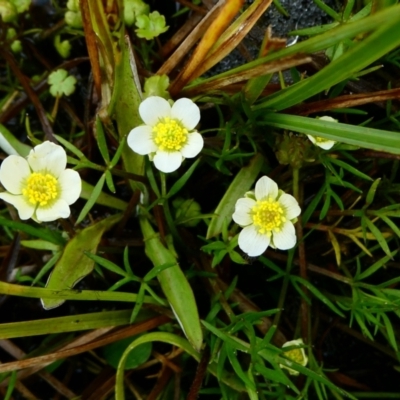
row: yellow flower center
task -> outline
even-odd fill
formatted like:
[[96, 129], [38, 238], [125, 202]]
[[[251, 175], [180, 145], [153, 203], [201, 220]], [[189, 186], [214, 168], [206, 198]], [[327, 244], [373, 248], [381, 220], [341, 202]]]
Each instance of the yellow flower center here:
[[162, 119], [153, 127], [154, 141], [158, 146], [160, 150], [165, 151], [177, 151], [181, 150], [183, 146], [187, 143], [188, 137], [188, 130], [177, 120], [167, 117]]
[[297, 363], [302, 365], [304, 361], [304, 356], [302, 350], [303, 349], [292, 349], [294, 350], [290, 350], [284, 353], [286, 357], [296, 362]]
[[281, 230], [282, 226], [286, 220], [285, 213], [283, 208], [279, 202], [271, 199], [266, 199], [268, 200], [257, 201], [257, 204], [252, 208], [251, 213], [253, 223], [258, 230], [259, 234], [266, 234], [270, 236], [272, 231], [278, 232]]
[[321, 137], [317, 137], [316, 135], [315, 139], [317, 143], [323, 143], [328, 141], [330, 140]]
[[31, 203], [35, 205], [46, 206], [50, 202], [57, 198], [59, 193], [58, 182], [56, 178], [52, 175], [48, 173], [40, 173], [34, 172], [27, 178], [25, 187], [22, 191], [23, 196]]

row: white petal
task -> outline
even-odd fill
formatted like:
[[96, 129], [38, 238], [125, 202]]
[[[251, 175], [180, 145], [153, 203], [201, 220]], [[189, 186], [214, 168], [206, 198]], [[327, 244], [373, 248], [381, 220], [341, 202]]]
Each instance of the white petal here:
[[157, 147], [153, 140], [152, 135], [152, 127], [145, 125], [134, 128], [129, 134], [127, 140], [128, 145], [132, 150], [141, 155], [146, 155], [156, 151]]
[[266, 235], [260, 235], [257, 231], [253, 224], [246, 227], [241, 231], [239, 235], [238, 242], [240, 249], [242, 250], [250, 256], [255, 257], [260, 255], [265, 252], [270, 242], [270, 238]]
[[12, 194], [16, 194], [17, 195], [22, 193], [22, 186], [23, 180], [27, 178], [31, 173], [28, 162], [23, 158], [19, 156], [12, 155], [4, 159], [1, 165], [0, 170], [0, 180], [6, 190]]
[[298, 339], [297, 339], [285, 342], [282, 346], [282, 348], [288, 347], [291, 346], [304, 346], [304, 342], [303, 342], [302, 338]]
[[153, 161], [157, 169], [163, 172], [168, 173], [172, 172], [178, 169], [182, 162], [182, 156], [180, 152], [171, 152], [157, 151], [153, 159]]
[[64, 149], [60, 146], [48, 141], [46, 141], [39, 145], [34, 147], [30, 152], [28, 156], [28, 162], [31, 167], [33, 171], [46, 171], [52, 174], [57, 178], [66, 167], [67, 159], [66, 153]]
[[144, 123], [148, 125], [152, 126], [156, 124], [160, 118], [169, 117], [171, 116], [171, 107], [168, 101], [163, 98], [156, 96], [151, 96], [146, 99], [140, 104], [139, 109], [139, 113]]
[[266, 176], [264, 176], [258, 180], [255, 187], [255, 196], [257, 200], [261, 200], [266, 197], [271, 198], [275, 200], [278, 194], [278, 186], [273, 180]]
[[256, 201], [252, 199], [248, 198], [241, 198], [236, 202], [234, 215], [233, 213], [232, 217], [233, 219], [238, 225], [245, 226], [249, 225], [252, 223], [252, 219], [250, 215], [250, 212], [252, 208], [256, 205]]
[[307, 135], [308, 139], [314, 144], [316, 144], [316, 140], [315, 137], [311, 135]]
[[172, 107], [171, 114], [172, 118], [180, 120], [185, 127], [189, 130], [195, 129], [200, 120], [200, 110], [198, 106], [191, 100], [187, 98], [181, 98], [174, 103]]
[[283, 206], [286, 211], [285, 216], [288, 220], [291, 220], [295, 218], [300, 215], [301, 211], [301, 209], [298, 204], [297, 200], [292, 196], [288, 194], [284, 193], [279, 199], [279, 203]]
[[289, 221], [287, 221], [283, 226], [281, 231], [277, 233], [273, 231], [273, 243], [276, 248], [282, 250], [286, 250], [290, 249], [294, 247], [296, 243], [296, 237], [294, 225]]
[[336, 122], [337, 124], [338, 120], [333, 118], [329, 116], [323, 116], [318, 118], [320, 120], [332, 122]]
[[61, 189], [61, 194], [60, 198], [64, 200], [68, 205], [72, 204], [77, 201], [81, 193], [81, 186], [82, 188], [81, 179], [79, 173], [75, 171], [70, 169], [65, 169], [59, 177], [58, 181], [60, 185]]
[[336, 141], [330, 140], [326, 140], [322, 142], [319, 142], [315, 143], [316, 145], [325, 150], [329, 150], [330, 149], [335, 145]]
[[188, 141], [185, 146], [181, 149], [181, 154], [186, 158], [192, 158], [198, 155], [201, 151], [204, 145], [204, 141], [202, 137], [202, 135], [195, 131], [196, 132], [189, 133], [188, 137]]
[[21, 195], [13, 195], [8, 193], [2, 192], [4, 193], [0, 193], [0, 199], [2, 199], [7, 202], [11, 204], [17, 209], [19, 216], [21, 220], [26, 220], [30, 218], [31, 218], [34, 213], [35, 209], [34, 205], [26, 201], [24, 197]]
[[66, 201], [62, 199], [58, 199], [52, 206], [46, 207], [38, 207], [36, 211], [36, 217], [39, 222], [47, 222], [56, 220], [59, 218], [68, 218], [70, 214], [70, 209]]

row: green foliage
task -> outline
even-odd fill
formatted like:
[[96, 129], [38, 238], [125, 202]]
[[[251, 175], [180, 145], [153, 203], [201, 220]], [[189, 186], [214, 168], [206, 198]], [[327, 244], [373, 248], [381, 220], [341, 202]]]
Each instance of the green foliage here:
[[82, 17], [79, 6], [79, 1], [77, 0], [68, 0], [67, 5], [67, 10], [65, 14], [65, 20], [66, 24], [73, 28], [77, 28], [78, 29], [83, 27]]
[[[69, 75], [67, 71], [63, 69], [58, 69], [60, 70], [55, 71], [50, 74], [48, 78], [48, 82], [50, 85], [50, 93], [55, 97], [61, 96], [63, 95], [68, 96], [72, 94], [75, 90], [75, 86], [77, 82], [76, 77]], [[62, 50], [65, 51], [65, 44]]]
[[31, 4], [31, 0], [9, 0], [10, 3], [14, 4], [18, 13], [20, 14], [23, 13], [28, 10]]
[[148, 40], [154, 39], [154, 38], [167, 31], [169, 27], [166, 24], [165, 17], [158, 12], [155, 11], [147, 15], [142, 14], [137, 16], [135, 24], [137, 28], [135, 31], [138, 37]]
[[1, 0], [0, 3], [0, 13], [2, 20], [6, 23], [13, 22], [16, 20], [17, 16], [17, 11], [16, 7], [13, 2], [11, 2], [7, 0]]
[[139, 16], [144, 15], [148, 15], [150, 10], [149, 6], [144, 2], [141, 0], [124, 0], [124, 21], [127, 26], [132, 26]]
[[143, 97], [146, 98], [152, 96], [158, 96], [166, 99], [170, 99], [170, 95], [167, 89], [169, 85], [169, 78], [165, 75], [155, 75], [150, 77], [145, 80]]

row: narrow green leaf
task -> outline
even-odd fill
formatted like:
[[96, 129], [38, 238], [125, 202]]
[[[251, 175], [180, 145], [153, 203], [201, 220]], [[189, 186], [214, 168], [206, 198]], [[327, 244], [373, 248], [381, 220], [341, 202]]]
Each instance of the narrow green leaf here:
[[381, 178], [377, 178], [372, 184], [367, 194], [365, 203], [365, 207], [368, 207], [373, 202], [377, 189], [378, 186], [381, 180]]
[[75, 146], [67, 140], [66, 140], [62, 137], [59, 135], [54, 135], [59, 142], [67, 149], [72, 153], [76, 155], [79, 159], [86, 159], [86, 158], [83, 152], [82, 152]]
[[342, 16], [344, 21], [347, 21], [349, 18], [353, 9], [355, 2], [355, 0], [348, 0], [344, 9], [343, 12]]
[[322, 208], [320, 214], [319, 219], [321, 220], [325, 218], [328, 211], [329, 211], [331, 202], [331, 195], [332, 191], [329, 187], [329, 190], [327, 190], [326, 197]]
[[288, 130], [322, 137], [328, 139], [357, 146], [396, 154], [400, 154], [400, 135], [394, 132], [364, 127], [326, 121], [305, 117], [283, 114], [270, 113], [263, 117], [263, 122], [265, 125]]
[[[102, 192], [98, 196], [96, 202], [97, 204], [102, 205], [113, 208], [118, 210], [125, 211], [128, 205], [125, 201]], [[82, 180], [82, 191], [80, 197], [87, 200], [90, 199], [94, 191], [94, 187], [88, 183]]]
[[62, 251], [59, 251], [54, 254], [46, 263], [40, 270], [36, 276], [33, 280], [31, 284], [33, 286], [44, 276], [50, 271], [62, 255]]
[[137, 300], [131, 314], [130, 321], [130, 323], [133, 323], [138, 315], [141, 309], [144, 302], [145, 291], [146, 285], [142, 283], [139, 290], [137, 298]]
[[361, 273], [356, 275], [353, 280], [360, 281], [368, 277], [373, 274], [386, 264], [388, 262], [393, 259], [393, 257], [397, 254], [398, 250], [397, 250], [388, 255], [387, 255], [380, 259], [367, 269]]
[[60, 250], [60, 246], [51, 242], [43, 240], [21, 240], [21, 244], [25, 247], [39, 250], [58, 251]]
[[12, 371], [10, 379], [8, 385], [7, 390], [5, 395], [4, 400], [9, 400], [12, 398], [11, 396], [17, 382], [17, 371]]
[[106, 163], [106, 165], [108, 165], [110, 161], [110, 157], [109, 155], [108, 148], [102, 123], [99, 117], [97, 115], [96, 120], [94, 126], [94, 133], [95, 137], [97, 140], [98, 147], [103, 158]]
[[358, 169], [353, 167], [349, 164], [341, 160], [331, 157], [331, 158], [330, 162], [339, 166], [346, 170], [354, 175], [366, 180], [371, 181], [372, 181], [372, 178], [367, 175], [363, 173]]
[[333, 311], [343, 318], [345, 317], [343, 313], [324, 295], [313, 285], [308, 281], [298, 276], [293, 276], [292, 275], [291, 280], [299, 283], [306, 287], [312, 294], [326, 305]]
[[85, 256], [86, 256], [91, 259], [98, 264], [106, 269], [124, 277], [129, 277], [129, 276], [126, 271], [112, 262], [104, 258], [86, 251], [87, 252], [84, 252]]
[[47, 228], [37, 228], [22, 222], [14, 221], [6, 219], [7, 218], [0, 217], [0, 226], [9, 227], [16, 231], [21, 231], [26, 233], [30, 235], [58, 245], [64, 245], [65, 241], [59, 232], [51, 230]]
[[384, 252], [389, 256], [391, 256], [391, 252], [388, 245], [386, 240], [379, 229], [375, 226], [371, 220], [365, 217], [365, 221], [367, 226], [378, 242]]
[[254, 369], [262, 375], [264, 379], [267, 379], [272, 381], [273, 382], [280, 383], [284, 385], [289, 386], [295, 393], [299, 393], [300, 392], [283, 371], [282, 369], [275, 370], [268, 368], [267, 368], [262, 365], [258, 363], [256, 363]]
[[124, 136], [120, 141], [119, 145], [110, 163], [110, 166], [108, 167], [112, 168], [117, 164], [122, 154], [126, 140], [126, 136]]
[[105, 173], [106, 183], [109, 190], [113, 193], [117, 192], [116, 191], [113, 180], [112, 175], [110, 171], [111, 170], [106, 170]]
[[192, 175], [200, 161], [200, 159], [197, 159], [191, 166], [174, 184], [167, 195], [167, 199], [168, 198], [174, 195], [180, 191]]
[[148, 282], [152, 280], [154, 278], [162, 271], [175, 265], [176, 265], [176, 261], [168, 263], [166, 263], [162, 265], [153, 267], [145, 276], [143, 279], [144, 282]]
[[79, 215], [75, 224], [78, 225], [87, 215], [96, 202], [103, 188], [106, 176], [107, 175], [103, 174], [95, 186], [88, 200], [85, 205], [82, 209]]
[[227, 344], [234, 348], [234, 349], [242, 351], [248, 353], [250, 349], [250, 348], [249, 344], [239, 339], [224, 332], [212, 325], [206, 321], [202, 320], [202, 324], [210, 331]]
[[251, 388], [251, 390], [255, 390], [256, 388], [254, 383], [250, 380], [246, 374], [242, 369], [238, 360], [235, 353], [235, 349], [230, 347], [228, 344], [225, 345], [228, 358], [233, 368], [233, 369], [239, 378], [243, 381], [246, 386]]
[[393, 231], [400, 239], [400, 230], [398, 226], [389, 218], [385, 215], [380, 215], [380, 217]]
[[397, 353], [398, 351], [398, 347], [395, 333], [393, 329], [393, 327], [388, 317], [385, 313], [383, 313], [379, 315], [381, 316], [383, 320], [385, 325], [386, 331], [389, 341], [390, 344]]
[[308, 222], [310, 218], [316, 209], [324, 194], [326, 189], [326, 183], [324, 183], [319, 190], [315, 196], [307, 207], [307, 209], [301, 214], [302, 224], [304, 225]]
[[[328, 15], [337, 21], [340, 21], [341, 19], [338, 13], [337, 13], [330, 7], [321, 0], [313, 0], [316, 5], [321, 9]], [[351, 3], [351, 0], [350, 0], [347, 2]]]

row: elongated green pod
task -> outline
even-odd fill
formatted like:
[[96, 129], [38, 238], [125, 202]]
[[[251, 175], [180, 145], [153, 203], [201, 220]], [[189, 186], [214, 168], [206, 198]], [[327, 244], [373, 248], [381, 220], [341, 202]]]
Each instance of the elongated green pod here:
[[140, 223], [145, 243], [145, 253], [156, 267], [167, 264], [174, 264], [170, 267], [162, 270], [157, 276], [163, 291], [187, 339], [196, 350], [200, 351], [203, 339], [203, 335], [197, 308], [193, 292], [185, 276], [179, 266], [175, 257], [171, 251], [164, 247], [159, 238], [146, 218], [140, 216]]

